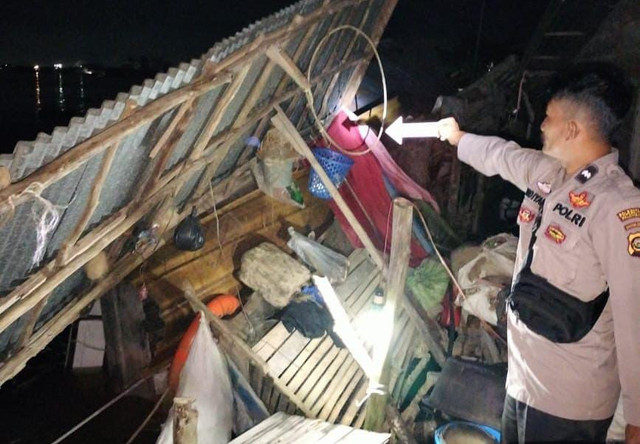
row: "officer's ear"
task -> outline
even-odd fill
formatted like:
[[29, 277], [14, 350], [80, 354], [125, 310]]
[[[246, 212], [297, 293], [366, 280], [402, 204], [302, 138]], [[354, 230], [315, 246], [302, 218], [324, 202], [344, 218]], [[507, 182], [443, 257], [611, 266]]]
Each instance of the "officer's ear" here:
[[567, 141], [576, 139], [578, 136], [580, 132], [580, 126], [576, 120], [571, 119], [567, 121], [566, 135], [566, 139]]

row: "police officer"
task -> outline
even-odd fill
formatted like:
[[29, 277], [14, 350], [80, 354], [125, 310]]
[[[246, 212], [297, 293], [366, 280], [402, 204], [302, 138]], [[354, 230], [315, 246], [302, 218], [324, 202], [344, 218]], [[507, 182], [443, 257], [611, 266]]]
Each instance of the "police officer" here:
[[508, 303], [508, 343], [509, 349], [507, 391], [502, 423], [503, 442], [603, 442], [621, 392], [626, 426], [626, 443], [640, 443], [640, 192], [618, 165], [618, 151], [610, 145], [611, 136], [630, 105], [631, 92], [617, 70], [604, 66], [593, 66], [570, 74], [549, 101], [541, 128], [543, 144], [542, 151], [522, 148], [513, 142], [462, 132], [453, 117], [439, 121], [439, 136], [458, 148], [458, 158], [488, 176], [499, 175], [526, 193], [518, 215], [520, 236], [512, 290]]

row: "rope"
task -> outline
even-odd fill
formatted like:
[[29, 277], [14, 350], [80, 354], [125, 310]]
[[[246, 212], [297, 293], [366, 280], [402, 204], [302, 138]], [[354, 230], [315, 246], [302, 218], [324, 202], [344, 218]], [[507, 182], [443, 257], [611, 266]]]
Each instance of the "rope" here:
[[168, 387], [163, 393], [154, 406], [151, 411], [144, 420], [141, 424], [135, 431], [126, 443], [127, 444], [131, 444], [137, 437], [143, 429], [151, 419], [158, 409], [167, 395], [169, 394], [170, 388]]
[[[318, 44], [315, 49], [310, 60], [307, 72], [307, 81], [311, 85], [311, 75], [315, 59], [320, 49], [328, 38], [338, 31], [345, 30], [350, 30], [354, 32], [365, 39], [372, 49], [380, 71], [383, 90], [383, 104], [382, 121], [380, 129], [377, 136], [377, 140], [379, 141], [384, 131], [384, 125], [387, 113], [387, 88], [386, 79], [381, 59], [375, 44], [368, 35], [358, 28], [351, 25], [343, 25], [335, 28], [324, 37]], [[325, 140], [345, 155], [356, 156], [364, 155], [372, 150], [369, 146], [365, 150], [359, 151], [353, 151], [342, 148], [327, 132], [323, 126], [320, 118], [316, 112], [314, 102], [314, 98], [311, 89], [306, 89], [304, 92], [309, 105], [309, 109], [312, 114], [318, 130]]]
[[[467, 296], [444, 259], [441, 254], [436, 244], [433, 239], [432, 235], [427, 223], [419, 209], [414, 203], [411, 203], [415, 209], [423, 225], [436, 254], [446, 271], [462, 297], [466, 300]], [[478, 318], [481, 324], [486, 331], [505, 345], [506, 345], [506, 341], [496, 333], [488, 323], [482, 319]]]
[[141, 379], [133, 385], [110, 401], [96, 411], [84, 420], [63, 435], [57, 439], [51, 444], [58, 444], [74, 433], [83, 426], [97, 416], [107, 409], [123, 397], [130, 393], [148, 379], [154, 375], [151, 374]]

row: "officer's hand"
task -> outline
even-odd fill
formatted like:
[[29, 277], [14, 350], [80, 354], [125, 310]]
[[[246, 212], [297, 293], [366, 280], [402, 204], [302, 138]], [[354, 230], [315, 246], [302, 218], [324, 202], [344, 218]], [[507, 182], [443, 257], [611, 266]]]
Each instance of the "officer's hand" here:
[[640, 444], [640, 427], [629, 424], [627, 424], [625, 432], [625, 444]]
[[461, 138], [465, 133], [461, 131], [459, 126], [457, 122], [454, 118], [451, 117], [440, 120], [438, 123], [438, 133], [441, 141], [448, 141], [452, 146], [457, 146]]

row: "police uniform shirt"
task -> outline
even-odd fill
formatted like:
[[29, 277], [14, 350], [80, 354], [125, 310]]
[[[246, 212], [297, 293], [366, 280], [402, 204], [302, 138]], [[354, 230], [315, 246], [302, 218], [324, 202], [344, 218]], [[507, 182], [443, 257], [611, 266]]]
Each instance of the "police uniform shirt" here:
[[522, 148], [515, 143], [498, 138], [464, 134], [458, 146], [458, 158], [488, 176], [499, 175], [526, 193], [518, 215], [520, 234], [514, 277], [524, 264], [536, 217], [542, 211], [541, 223], [536, 233], [531, 270], [558, 288], [584, 301], [592, 301], [609, 286], [610, 296], [603, 312], [590, 332], [578, 342], [565, 344], [554, 343], [531, 331], [510, 310], [508, 317], [509, 370], [507, 380], [507, 393], [514, 398], [546, 413], [573, 420], [594, 420], [605, 419], [613, 415], [621, 388], [625, 418], [628, 423], [640, 426], [640, 193], [618, 165], [618, 153], [614, 150], [569, 177], [558, 161], [536, 150]]

